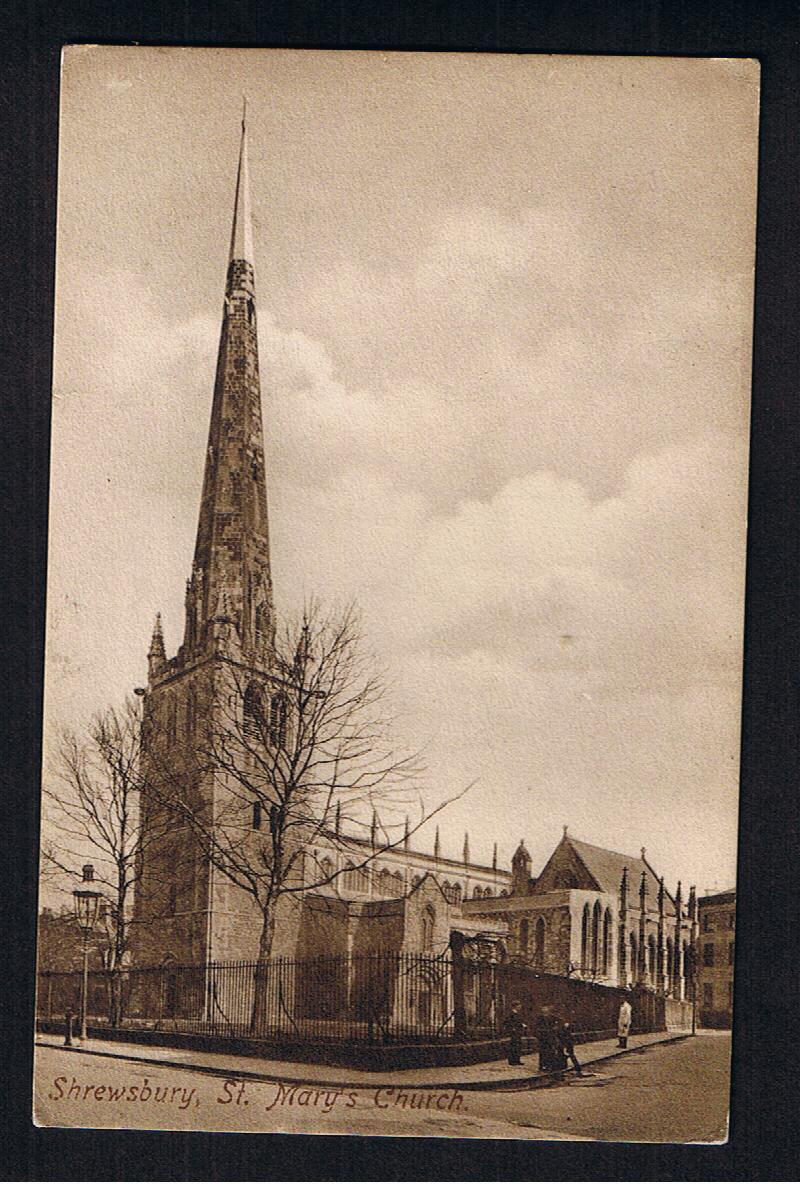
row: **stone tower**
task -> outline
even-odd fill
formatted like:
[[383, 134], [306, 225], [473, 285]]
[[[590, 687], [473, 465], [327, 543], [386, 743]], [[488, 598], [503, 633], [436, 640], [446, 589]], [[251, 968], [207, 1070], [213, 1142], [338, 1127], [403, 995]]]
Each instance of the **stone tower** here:
[[[246, 127], [243, 119], [222, 320], [194, 558], [186, 586], [184, 638], [174, 657], [168, 659], [159, 616], [148, 652], [148, 684], [144, 694], [145, 760], [152, 785], [165, 772], [216, 817], [226, 793], [224, 776], [203, 751], [203, 732], [221, 711], [240, 701], [242, 687], [257, 686], [263, 709], [273, 708], [283, 686], [274, 652], [275, 626], [270, 565], [264, 449], [256, 322], [254, 259], [251, 222]], [[182, 964], [255, 956], [260, 923], [251, 901], [213, 868], [200, 840], [187, 829], [165, 826], [153, 793], [142, 802], [145, 824], [131, 938], [137, 964], [172, 962]]]

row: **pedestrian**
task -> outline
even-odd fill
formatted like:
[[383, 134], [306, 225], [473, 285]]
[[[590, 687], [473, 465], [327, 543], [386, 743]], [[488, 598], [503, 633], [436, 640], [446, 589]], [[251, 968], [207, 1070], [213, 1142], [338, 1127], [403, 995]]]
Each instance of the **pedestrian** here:
[[519, 1000], [515, 1000], [512, 1004], [511, 1010], [505, 1022], [505, 1028], [509, 1035], [509, 1042], [508, 1061], [509, 1065], [522, 1065], [521, 1055], [522, 1049], [522, 1037], [527, 1028], [521, 1016], [521, 1004]]
[[620, 1006], [618, 1020], [618, 1033], [619, 1047], [623, 1049], [627, 1048], [628, 1037], [630, 1032], [632, 1015], [631, 1005], [627, 997], [623, 999]]
[[577, 1059], [574, 1049], [574, 1036], [571, 1024], [566, 1020], [561, 1027], [561, 1047], [564, 1058], [570, 1061], [578, 1076], [582, 1076], [582, 1069], [580, 1064]]
[[561, 1063], [562, 1059], [558, 1025], [557, 1021], [550, 1006], [545, 1006], [538, 1017], [536, 1030], [539, 1053], [539, 1071], [553, 1071], [563, 1067]]

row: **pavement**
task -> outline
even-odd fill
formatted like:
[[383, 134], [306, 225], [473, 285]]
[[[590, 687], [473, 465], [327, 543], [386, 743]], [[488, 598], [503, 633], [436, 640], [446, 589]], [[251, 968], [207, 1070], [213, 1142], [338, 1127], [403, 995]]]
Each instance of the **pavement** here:
[[[538, 1054], [530, 1054], [520, 1067], [510, 1066], [506, 1059], [473, 1065], [395, 1069], [384, 1073], [317, 1064], [299, 1063], [174, 1048], [90, 1039], [65, 1047], [62, 1037], [39, 1034], [35, 1042], [39, 1047], [147, 1065], [176, 1068], [229, 1079], [323, 1086], [330, 1089], [400, 1089], [411, 1086], [416, 1089], [473, 1091], [529, 1089], [549, 1085], [564, 1078], [564, 1074], [538, 1071]], [[631, 1036], [626, 1050], [620, 1049], [616, 1038], [576, 1046], [576, 1056], [583, 1067], [642, 1052], [656, 1045], [669, 1044], [686, 1039], [688, 1034], [660, 1032]], [[565, 1073], [575, 1075], [574, 1068]]]

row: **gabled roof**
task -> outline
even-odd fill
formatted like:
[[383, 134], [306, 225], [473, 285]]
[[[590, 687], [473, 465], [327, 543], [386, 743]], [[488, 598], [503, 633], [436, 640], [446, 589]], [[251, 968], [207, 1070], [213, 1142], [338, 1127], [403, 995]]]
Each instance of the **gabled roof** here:
[[[628, 882], [628, 907], [638, 907], [641, 878], [644, 871], [647, 888], [647, 910], [657, 911], [658, 903], [659, 877], [644, 857], [615, 852], [565, 835], [561, 842], [569, 846], [583, 864], [602, 892], [614, 895], [619, 893], [623, 871], [627, 866]], [[674, 900], [665, 887], [665, 914], [675, 916]]]

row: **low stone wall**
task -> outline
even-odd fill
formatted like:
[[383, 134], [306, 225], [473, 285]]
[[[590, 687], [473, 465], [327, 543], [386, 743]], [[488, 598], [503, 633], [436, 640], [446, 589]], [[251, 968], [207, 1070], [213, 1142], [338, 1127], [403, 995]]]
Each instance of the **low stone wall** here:
[[[467, 1042], [446, 1042], [435, 1044], [389, 1044], [371, 1045], [342, 1043], [274, 1042], [225, 1036], [203, 1035], [148, 1029], [113, 1028], [89, 1024], [87, 1034], [90, 1038], [153, 1047], [176, 1048], [291, 1062], [327, 1065], [378, 1071], [407, 1068], [469, 1065], [501, 1059], [507, 1055], [507, 1042], [499, 1039]], [[64, 1024], [56, 1021], [38, 1021], [38, 1032], [64, 1036]], [[535, 1050], [535, 1040], [526, 1037], [523, 1041], [523, 1051], [528, 1054]]]

